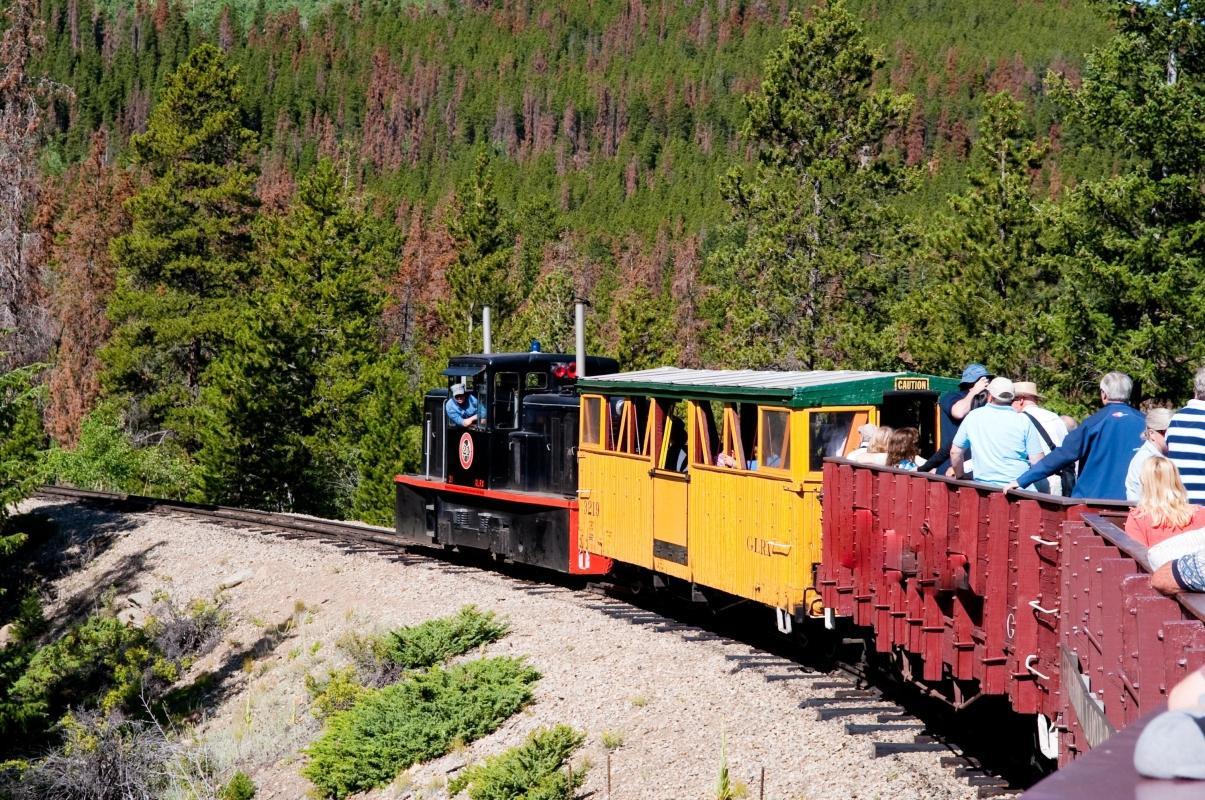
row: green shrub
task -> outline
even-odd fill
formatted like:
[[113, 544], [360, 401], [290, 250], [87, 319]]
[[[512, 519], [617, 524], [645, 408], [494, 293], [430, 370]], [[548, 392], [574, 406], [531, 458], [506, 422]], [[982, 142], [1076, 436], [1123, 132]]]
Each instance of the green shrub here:
[[493, 612], [481, 612], [473, 606], [466, 606], [453, 616], [429, 620], [418, 625], [404, 627], [377, 637], [349, 637], [340, 644], [352, 657], [362, 684], [372, 687], [380, 687], [396, 682], [408, 671], [430, 667], [505, 636], [509, 629], [506, 623], [499, 620]]
[[466, 789], [471, 800], [573, 800], [576, 789], [584, 782], [584, 770], [570, 775], [565, 769], [565, 763], [584, 740], [584, 735], [565, 725], [559, 725], [550, 729], [543, 729], [533, 732], [524, 743], [467, 769], [448, 785], [448, 795], [452, 796]]
[[79, 441], [74, 449], [52, 448], [44, 458], [45, 480], [93, 490], [123, 492], [173, 498], [185, 497], [196, 484], [195, 467], [182, 448], [171, 442], [141, 445], [134, 443], [123, 428], [120, 412], [114, 403], [100, 405], [82, 424]]
[[443, 755], [455, 741], [467, 743], [489, 733], [528, 702], [538, 673], [520, 660], [511, 658], [493, 658], [474, 661], [448, 668], [435, 667], [396, 684], [368, 692], [349, 709], [330, 716], [322, 736], [306, 750], [309, 760], [303, 771], [324, 797], [343, 798], [350, 794], [389, 783], [400, 771], [415, 763]]
[[306, 686], [312, 698], [314, 715], [320, 718], [325, 718], [337, 712], [349, 709], [369, 690], [358, 680], [354, 667], [332, 671], [325, 681], [319, 681], [310, 676], [306, 676]]
[[219, 800], [251, 800], [256, 794], [256, 787], [251, 778], [241, 771], [237, 771], [223, 788], [219, 796]]
[[[45, 733], [67, 708], [97, 707], [105, 713], [121, 709], [139, 713], [142, 699], [155, 700], [178, 679], [194, 657], [215, 645], [226, 613], [216, 604], [195, 602], [182, 609], [164, 596], [154, 605], [152, 617], [143, 628], [134, 627], [117, 618], [110, 604], [67, 631], [62, 637], [39, 649], [7, 647], [0, 655], [0, 732], [22, 729], [36, 735]], [[22, 626], [37, 627], [40, 623], [40, 606], [31, 603], [24, 610]]]
[[417, 669], [432, 666], [484, 644], [496, 641], [506, 635], [509, 629], [506, 623], [498, 620], [493, 612], [481, 612], [473, 606], [465, 606], [454, 616], [430, 620], [416, 626], [405, 627], [387, 634], [383, 641], [390, 661], [406, 669]]
[[109, 610], [95, 614], [71, 629], [61, 638], [42, 648], [33, 656], [23, 674], [12, 686], [11, 697], [21, 705], [20, 716], [27, 721], [47, 725], [69, 707], [97, 704], [106, 711], [121, 707], [131, 707], [142, 689], [144, 677], [156, 677], [169, 683], [176, 678], [175, 667], [157, 655], [150, 638], [144, 630], [126, 625]]

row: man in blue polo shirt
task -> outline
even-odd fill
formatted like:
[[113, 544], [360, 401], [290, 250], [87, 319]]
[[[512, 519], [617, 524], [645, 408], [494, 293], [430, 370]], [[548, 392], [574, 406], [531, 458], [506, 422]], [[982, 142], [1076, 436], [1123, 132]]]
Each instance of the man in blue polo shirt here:
[[966, 452], [973, 447], [974, 457], [973, 477], [975, 481], [1003, 487], [1014, 480], [1043, 457], [1042, 441], [1035, 427], [1027, 417], [1013, 410], [1014, 388], [1012, 381], [1002, 377], [995, 377], [987, 384], [988, 404], [967, 413], [955, 435], [951, 447], [950, 458], [956, 477], [963, 477]]

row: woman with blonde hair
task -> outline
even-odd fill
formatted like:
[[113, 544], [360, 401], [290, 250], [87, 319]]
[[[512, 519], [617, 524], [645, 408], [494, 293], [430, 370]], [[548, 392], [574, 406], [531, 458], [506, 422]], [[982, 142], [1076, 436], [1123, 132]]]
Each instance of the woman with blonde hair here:
[[882, 465], [887, 465], [888, 449], [894, 429], [887, 426], [880, 426], [875, 432], [867, 449], [867, 453], [861, 458], [860, 463]]
[[1188, 501], [1187, 492], [1174, 463], [1162, 456], [1152, 456], [1142, 465], [1139, 479], [1141, 490], [1139, 503], [1130, 511], [1125, 527], [1126, 533], [1137, 542], [1149, 547], [1186, 531], [1205, 527], [1205, 507], [1195, 506]]

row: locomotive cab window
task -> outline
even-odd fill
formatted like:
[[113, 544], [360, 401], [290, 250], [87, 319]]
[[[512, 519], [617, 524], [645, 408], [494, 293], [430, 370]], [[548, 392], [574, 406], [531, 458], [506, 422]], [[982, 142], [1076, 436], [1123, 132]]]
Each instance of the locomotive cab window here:
[[527, 372], [525, 378], [525, 386], [528, 392], [547, 389], [548, 383], [548, 374], [545, 372], [536, 372]]
[[758, 461], [755, 462], [758, 468], [783, 471], [789, 471], [791, 466], [790, 413], [787, 409], [761, 408], [760, 412]]
[[520, 415], [519, 406], [520, 378], [518, 373], [512, 372], [498, 372], [494, 378], [494, 389], [493, 393], [494, 401], [491, 418], [494, 427], [501, 429], [515, 429], [519, 427]]

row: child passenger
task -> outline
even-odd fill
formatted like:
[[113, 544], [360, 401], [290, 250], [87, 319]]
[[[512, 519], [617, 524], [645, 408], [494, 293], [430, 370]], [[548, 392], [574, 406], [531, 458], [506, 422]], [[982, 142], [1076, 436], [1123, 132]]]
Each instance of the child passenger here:
[[888, 445], [886, 465], [900, 469], [915, 471], [925, 463], [925, 459], [920, 456], [918, 448], [919, 438], [919, 431], [912, 427], [905, 427], [895, 430], [892, 434]]

